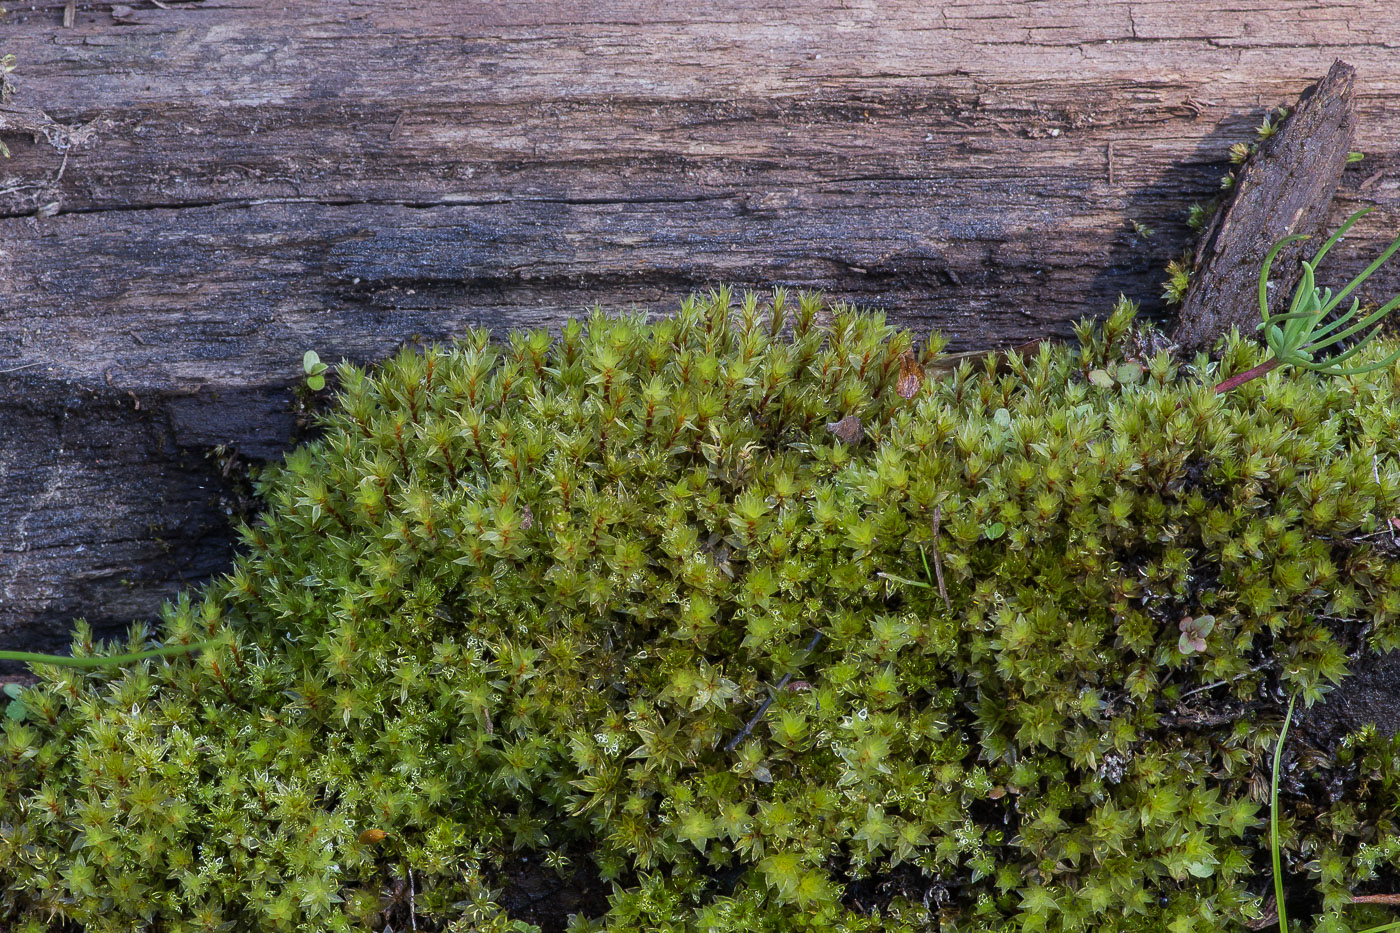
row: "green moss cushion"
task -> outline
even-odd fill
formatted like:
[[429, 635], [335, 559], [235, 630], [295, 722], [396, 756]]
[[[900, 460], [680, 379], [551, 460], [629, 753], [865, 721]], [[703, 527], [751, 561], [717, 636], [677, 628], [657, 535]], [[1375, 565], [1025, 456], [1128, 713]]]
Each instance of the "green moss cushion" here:
[[[232, 574], [168, 607], [160, 642], [222, 639], [219, 649], [97, 673], [46, 668], [0, 737], [0, 919], [11, 929], [165, 930], [505, 930], [564, 921], [523, 905], [522, 878], [578, 893], [573, 929], [775, 930], [1201, 930], [1231, 928], [1264, 912], [1268, 760], [1290, 693], [1314, 702], [1345, 676], [1349, 654], [1392, 648], [1400, 615], [1400, 569], [1386, 523], [1400, 512], [1400, 365], [1346, 380], [1278, 373], [1218, 397], [1213, 383], [1260, 360], [1243, 342], [1181, 374], [1167, 354], [1148, 355], [1126, 304], [1078, 345], [934, 375], [937, 340], [919, 351], [880, 318], [808, 297], [737, 303], [722, 293], [687, 301], [674, 319], [603, 318], [493, 344], [478, 331], [453, 348], [401, 353], [372, 375], [347, 365], [322, 440], [296, 451], [263, 483], [267, 506]], [[1369, 731], [1319, 755], [1302, 738], [1286, 755], [1282, 823], [1297, 908], [1335, 926], [1349, 895], [1398, 877], [1396, 744]]]

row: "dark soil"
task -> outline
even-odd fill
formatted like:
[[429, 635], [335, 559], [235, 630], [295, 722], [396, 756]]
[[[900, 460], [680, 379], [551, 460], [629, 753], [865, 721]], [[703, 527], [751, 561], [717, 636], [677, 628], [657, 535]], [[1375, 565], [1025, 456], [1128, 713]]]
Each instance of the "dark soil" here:
[[546, 865], [536, 856], [520, 856], [505, 864], [493, 885], [503, 888], [497, 902], [512, 919], [538, 925], [543, 933], [563, 933], [567, 928], [570, 914], [580, 914], [592, 918], [606, 914], [612, 886], [601, 878], [591, 860], [585, 856], [575, 857], [572, 874], [564, 875]]

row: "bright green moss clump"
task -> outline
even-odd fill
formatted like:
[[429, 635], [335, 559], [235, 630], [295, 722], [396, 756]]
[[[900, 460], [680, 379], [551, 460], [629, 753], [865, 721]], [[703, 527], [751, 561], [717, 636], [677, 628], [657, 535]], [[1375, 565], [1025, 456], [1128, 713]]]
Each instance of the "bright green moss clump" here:
[[[1400, 569], [1384, 523], [1400, 511], [1400, 365], [1344, 380], [1276, 373], [1219, 397], [1213, 382], [1259, 362], [1257, 350], [1235, 341], [1222, 361], [1183, 376], [1165, 354], [1136, 360], [1127, 305], [1077, 348], [1045, 348], [999, 375], [968, 364], [941, 380], [900, 369], [911, 339], [872, 317], [803, 298], [797, 310], [716, 296], [686, 303], [675, 320], [603, 319], [493, 345], [478, 331], [453, 350], [404, 351], [374, 376], [346, 366], [323, 440], [293, 453], [266, 486], [268, 510], [232, 575], [168, 609], [162, 642], [224, 638], [220, 649], [95, 673], [47, 668], [0, 743], [0, 923], [36, 931], [58, 917], [108, 931], [407, 929], [410, 895], [420, 930], [512, 929], [510, 883], [520, 861], [615, 882], [609, 912], [576, 929], [847, 930], [1028, 930], [1202, 930], [1234, 927], [1260, 910], [1268, 758], [1289, 693], [1316, 699], [1345, 674], [1347, 651], [1390, 649], [1400, 634]], [[1291, 754], [1283, 793], [1285, 856], [1303, 905], [1318, 890], [1333, 924], [1348, 892], [1400, 871], [1396, 745], [1368, 733], [1329, 758]], [[926, 579], [922, 553], [943, 566], [948, 593], [899, 581]], [[785, 675], [791, 675], [750, 735], [725, 749]], [[848, 445], [826, 426], [854, 414], [864, 433]]]

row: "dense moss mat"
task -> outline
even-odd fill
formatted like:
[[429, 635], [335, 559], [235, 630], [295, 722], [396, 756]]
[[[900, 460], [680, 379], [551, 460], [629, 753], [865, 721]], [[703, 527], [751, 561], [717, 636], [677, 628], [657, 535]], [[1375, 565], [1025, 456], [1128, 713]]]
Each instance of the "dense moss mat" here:
[[[321, 441], [297, 450], [263, 483], [267, 506], [232, 574], [169, 607], [159, 634], [136, 628], [128, 646], [95, 647], [79, 626], [79, 653], [220, 638], [218, 649], [95, 673], [44, 668], [0, 739], [0, 919], [10, 929], [163, 930], [516, 929], [521, 867], [608, 895], [576, 930], [908, 930], [1202, 930], [1234, 927], [1263, 912], [1268, 758], [1290, 693], [1315, 701], [1345, 677], [1348, 655], [1396, 645], [1400, 573], [1386, 520], [1400, 514], [1400, 366], [1345, 380], [1279, 372], [1220, 397], [1213, 383], [1260, 361], [1240, 340], [1183, 372], [1134, 330], [1126, 303], [1073, 347], [1042, 347], [1034, 357], [922, 375], [939, 342], [920, 351], [879, 317], [803, 299], [732, 303], [725, 293], [688, 301], [674, 319], [602, 318], [497, 344], [474, 332], [455, 348], [402, 353], [371, 375], [347, 366]], [[1368, 731], [1324, 755], [1287, 752], [1283, 828], [1290, 889], [1325, 928], [1341, 930], [1347, 893], [1400, 877], [1396, 743]]]

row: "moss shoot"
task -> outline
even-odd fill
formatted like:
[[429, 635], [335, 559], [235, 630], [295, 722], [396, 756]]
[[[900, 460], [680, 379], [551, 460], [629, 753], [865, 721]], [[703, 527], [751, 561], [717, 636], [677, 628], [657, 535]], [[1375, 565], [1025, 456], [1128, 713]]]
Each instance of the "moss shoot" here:
[[[475, 331], [454, 347], [402, 352], [372, 374], [344, 364], [323, 435], [262, 478], [266, 507], [230, 575], [167, 606], [159, 632], [135, 626], [127, 645], [97, 646], [79, 624], [74, 653], [88, 655], [214, 640], [216, 648], [102, 671], [40, 666], [0, 733], [0, 926], [17, 931], [528, 930], [521, 876], [601, 892], [574, 913], [570, 930], [1138, 931], [1234, 929], [1267, 914], [1269, 761], [1290, 695], [1312, 704], [1345, 679], [1349, 657], [1393, 648], [1400, 637], [1400, 567], [1388, 520], [1400, 514], [1400, 364], [1345, 379], [1279, 371], [1220, 396], [1213, 385], [1260, 362], [1259, 349], [1235, 338], [1218, 363], [1149, 353], [1126, 302], [1071, 346], [933, 373], [940, 340], [920, 348], [881, 318], [807, 296], [733, 299], [725, 292], [686, 301], [673, 319], [604, 318], [494, 343]], [[1333, 931], [1367, 919], [1348, 899], [1400, 879], [1400, 772], [1396, 742], [1369, 730], [1326, 752], [1285, 748], [1280, 824], [1293, 916]]]

